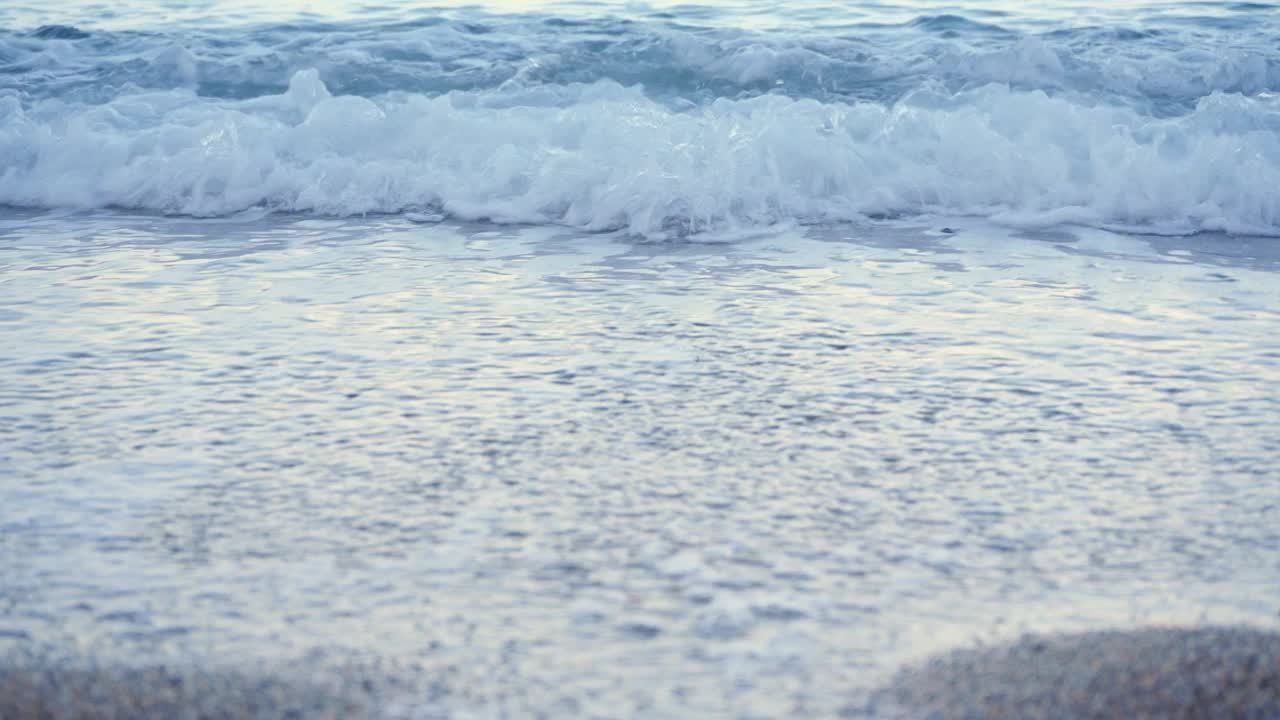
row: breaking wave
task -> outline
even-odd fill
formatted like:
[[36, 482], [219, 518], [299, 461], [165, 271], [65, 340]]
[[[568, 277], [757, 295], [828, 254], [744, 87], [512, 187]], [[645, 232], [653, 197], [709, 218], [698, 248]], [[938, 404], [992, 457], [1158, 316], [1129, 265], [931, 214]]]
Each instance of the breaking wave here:
[[821, 223], [918, 214], [975, 215], [1022, 226], [1073, 223], [1158, 233], [1228, 232], [1280, 236], [1280, 67], [1275, 52], [1247, 42], [1212, 52], [1191, 42], [1166, 51], [1171, 31], [1089, 27], [1028, 34], [951, 15], [805, 36], [626, 21], [487, 16], [472, 21], [433, 19], [362, 29], [313, 26], [254, 27], [233, 43], [212, 33], [101, 32], [60, 24], [0, 36], [0, 204], [41, 208], [119, 208], [213, 217], [255, 208], [334, 215], [391, 213], [569, 226], [658, 236], [782, 222]]

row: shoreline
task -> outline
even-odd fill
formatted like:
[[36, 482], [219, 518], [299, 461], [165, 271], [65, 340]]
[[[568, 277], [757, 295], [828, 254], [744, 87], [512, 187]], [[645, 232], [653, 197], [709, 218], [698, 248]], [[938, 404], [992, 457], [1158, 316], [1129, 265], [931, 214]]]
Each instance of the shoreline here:
[[9, 720], [174, 720], [182, 718], [205, 720], [245, 720], [330, 718], [334, 720], [369, 720], [396, 717], [394, 699], [407, 690], [430, 688], [428, 683], [417, 683], [408, 669], [381, 663], [290, 667], [279, 672], [268, 668], [259, 669], [205, 668], [186, 662], [132, 665], [124, 662], [63, 657], [37, 652], [16, 652], [0, 658], [0, 717]]
[[973, 720], [989, 718], [1064, 720], [1280, 720], [1280, 631], [1247, 626], [1157, 627], [1075, 633], [1026, 635], [1009, 644], [963, 648], [944, 653], [901, 669], [875, 697], [877, 717], [941, 720]]
[[[972, 646], [947, 652], [901, 668], [888, 684], [870, 694], [866, 708], [846, 708], [850, 716], [880, 720], [985, 720], [993, 718], [1063, 720], [1280, 720], [1280, 631], [1250, 626], [1155, 627], [1025, 635], [1009, 644]], [[20, 649], [0, 657], [0, 716], [8, 720], [78, 720], [199, 718], [205, 720], [253, 718], [342, 719], [422, 718], [440, 716], [440, 678], [429, 678], [420, 667], [398, 665], [394, 660], [256, 669], [204, 667], [183, 661], [139, 666]]]

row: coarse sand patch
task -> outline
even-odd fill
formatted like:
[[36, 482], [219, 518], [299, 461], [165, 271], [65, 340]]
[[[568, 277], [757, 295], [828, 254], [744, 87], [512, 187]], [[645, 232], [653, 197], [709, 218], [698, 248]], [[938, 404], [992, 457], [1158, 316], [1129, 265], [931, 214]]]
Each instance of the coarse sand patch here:
[[314, 719], [352, 720], [397, 717], [396, 707], [407, 696], [430, 691], [429, 685], [398, 668], [376, 664], [273, 672], [257, 669], [209, 669], [182, 663], [137, 666], [101, 661], [54, 659], [52, 655], [14, 652], [0, 660], [0, 720], [249, 720]]
[[957, 650], [900, 671], [872, 700], [876, 717], [923, 720], [1280, 720], [1280, 632], [1244, 627], [1152, 628], [1055, 635], [1028, 635], [1010, 645]]

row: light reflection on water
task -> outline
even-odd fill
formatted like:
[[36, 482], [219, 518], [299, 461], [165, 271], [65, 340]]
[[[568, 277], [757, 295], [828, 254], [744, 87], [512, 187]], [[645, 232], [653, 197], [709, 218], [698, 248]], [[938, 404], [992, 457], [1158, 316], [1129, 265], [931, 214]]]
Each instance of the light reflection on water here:
[[1192, 18], [1229, 18], [1266, 9], [1266, 5], [1222, 2], [1153, 2], [1149, 0], [1117, 0], [1107, 3], [1062, 0], [1052, 3], [1027, 3], [1004, 0], [959, 0], [942, 4], [920, 0], [864, 3], [833, 3], [822, 0], [792, 0], [786, 3], [756, 0], [719, 0], [691, 3], [680, 0], [635, 0], [623, 3], [610, 3], [593, 0], [423, 0], [389, 3], [356, 0], [141, 0], [124, 7], [88, 0], [66, 0], [52, 5], [19, 0], [0, 6], [0, 20], [18, 27], [58, 24], [106, 29], [163, 28], [171, 23], [230, 24], [308, 21], [324, 23], [402, 19], [458, 10], [505, 14], [543, 14], [565, 17], [608, 16], [630, 18], [661, 17], [692, 24], [730, 17], [737, 27], [762, 29], [800, 26], [835, 27], [850, 23], [904, 23], [923, 16], [954, 15], [997, 22], [1010, 27], [1031, 28], [1047, 23], [1069, 23], [1082, 26], [1181, 16]]
[[721, 243], [650, 243], [540, 229], [416, 225], [402, 219], [199, 221], [145, 217], [8, 214], [0, 219], [0, 334], [0, 638], [226, 656], [291, 657], [318, 646], [417, 658], [449, 671], [456, 707], [521, 690], [516, 702], [545, 709], [570, 696], [584, 709], [625, 707], [685, 716], [725, 709], [824, 715], [897, 662], [980, 634], [1205, 618], [1273, 623], [1280, 606], [1280, 490], [1275, 472], [1280, 414], [1279, 256], [1267, 240], [1210, 237], [1142, 239], [1086, 230], [1023, 236], [962, 222], [956, 235], [905, 226], [816, 229]]

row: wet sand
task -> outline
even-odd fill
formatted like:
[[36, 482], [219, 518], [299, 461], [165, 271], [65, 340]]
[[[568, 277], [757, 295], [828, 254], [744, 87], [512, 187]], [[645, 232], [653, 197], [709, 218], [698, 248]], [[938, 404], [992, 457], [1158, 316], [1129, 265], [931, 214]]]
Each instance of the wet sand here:
[[939, 720], [969, 720], [1005, 718], [1020, 720], [1275, 720], [1280, 717], [1280, 633], [1243, 627], [1207, 627], [1203, 628], [1155, 628], [1062, 635], [1029, 635], [1010, 645], [964, 649], [945, 654], [900, 672], [878, 698], [876, 713], [881, 717]]
[[284, 669], [277, 673], [255, 669], [204, 669], [179, 664], [138, 667], [100, 662], [57, 660], [50, 656], [14, 653], [0, 663], [0, 718], [7, 720], [200, 720], [332, 719], [353, 720], [402, 717], [403, 707], [392, 700], [407, 693], [429, 696], [430, 684], [413, 682], [405, 669], [374, 665], [333, 668]]
[[[1243, 627], [1204, 627], [1101, 631], [1067, 635], [1028, 635], [1010, 645], [961, 649], [904, 669], [855, 716], [889, 720], [1277, 720], [1280, 716], [1280, 633]], [[417, 669], [379, 663], [269, 670], [204, 669], [179, 665], [136, 667], [55, 658], [50, 655], [13, 653], [0, 664], [0, 718], [7, 720], [117, 720], [316, 718], [370, 719], [435, 717], [440, 686]]]

